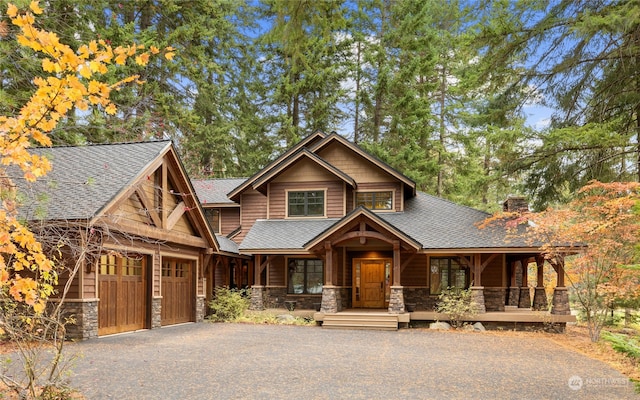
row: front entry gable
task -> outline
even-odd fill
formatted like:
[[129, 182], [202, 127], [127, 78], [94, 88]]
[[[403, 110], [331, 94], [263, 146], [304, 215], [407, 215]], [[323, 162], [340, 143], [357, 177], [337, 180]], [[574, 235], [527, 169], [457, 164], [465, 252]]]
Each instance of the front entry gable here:
[[399, 243], [401, 248], [414, 252], [421, 250], [421, 246], [418, 242], [382, 219], [375, 213], [363, 207], [359, 207], [310, 241], [306, 243], [304, 247], [311, 252], [322, 252], [327, 244], [356, 248], [361, 247], [379, 247], [394, 246], [394, 243]]

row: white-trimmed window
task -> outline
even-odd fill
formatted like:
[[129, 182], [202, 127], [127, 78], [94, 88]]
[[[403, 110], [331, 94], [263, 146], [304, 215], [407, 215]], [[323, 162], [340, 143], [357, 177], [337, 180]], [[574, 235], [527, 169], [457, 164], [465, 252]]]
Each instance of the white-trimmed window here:
[[393, 191], [364, 191], [362, 192], [356, 192], [356, 207], [363, 206], [371, 210], [382, 211], [388, 211], [393, 210]]
[[288, 211], [287, 215], [290, 217], [323, 217], [325, 214], [325, 190], [309, 190], [305, 191], [287, 191]]

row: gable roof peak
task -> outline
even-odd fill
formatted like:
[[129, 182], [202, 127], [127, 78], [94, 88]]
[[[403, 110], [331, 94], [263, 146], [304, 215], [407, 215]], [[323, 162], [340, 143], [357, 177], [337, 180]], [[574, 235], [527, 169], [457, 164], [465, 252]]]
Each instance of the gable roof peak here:
[[351, 141], [334, 131], [319, 142], [312, 144], [309, 150], [316, 154], [331, 143], [337, 141], [352, 151], [376, 165], [380, 168], [401, 181], [405, 186], [406, 193], [412, 197], [416, 195], [416, 184], [413, 180], [383, 161], [363, 149], [357, 144]]

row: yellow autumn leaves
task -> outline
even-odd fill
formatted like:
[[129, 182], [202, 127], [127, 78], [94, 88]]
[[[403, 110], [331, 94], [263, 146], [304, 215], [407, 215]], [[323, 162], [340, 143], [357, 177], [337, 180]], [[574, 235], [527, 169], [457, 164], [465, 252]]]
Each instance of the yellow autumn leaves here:
[[[139, 65], [148, 65], [152, 55], [162, 52], [152, 45], [146, 52], [144, 46], [136, 45], [113, 47], [103, 40], [92, 41], [75, 51], [61, 41], [56, 34], [37, 28], [35, 16], [44, 12], [38, 1], [31, 1], [28, 10], [21, 10], [13, 4], [8, 4], [7, 12], [12, 24], [18, 27], [21, 32], [16, 36], [19, 44], [41, 54], [41, 68], [50, 76], [34, 79], [35, 92], [16, 116], [0, 116], [0, 176], [6, 177], [1, 179], [0, 196], [2, 203], [0, 209], [0, 289], [6, 290], [14, 300], [28, 304], [37, 312], [43, 312], [47, 297], [53, 293], [53, 286], [57, 278], [51, 261], [47, 257], [32, 232], [18, 220], [12, 184], [3, 168], [12, 165], [20, 166], [25, 180], [34, 181], [47, 173], [51, 167], [48, 160], [29, 153], [27, 149], [34, 143], [43, 146], [51, 146], [51, 141], [48, 135], [66, 115], [74, 109], [87, 110], [90, 106], [102, 108], [105, 112], [112, 115], [118, 111], [110, 99], [111, 91], [131, 82], [139, 83], [135, 75], [114, 83], [105, 83], [96, 78], [107, 73], [110, 65], [124, 65], [130, 58]], [[170, 60], [175, 56], [173, 49], [169, 47], [164, 50], [164, 56]]]

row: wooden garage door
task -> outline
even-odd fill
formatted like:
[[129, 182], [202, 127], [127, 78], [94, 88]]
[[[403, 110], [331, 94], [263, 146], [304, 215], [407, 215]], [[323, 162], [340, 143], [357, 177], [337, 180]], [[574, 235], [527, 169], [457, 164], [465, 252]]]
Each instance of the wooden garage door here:
[[119, 257], [114, 255], [102, 255], [100, 259], [98, 280], [99, 284], [98, 293], [99, 299], [98, 334], [102, 335], [136, 330], [145, 328], [147, 303], [146, 298], [146, 257], [140, 256]]
[[192, 281], [193, 265], [193, 261], [167, 258], [163, 258], [162, 273], [162, 301], [161, 322], [163, 326], [168, 325], [193, 321], [193, 309], [194, 293]]

